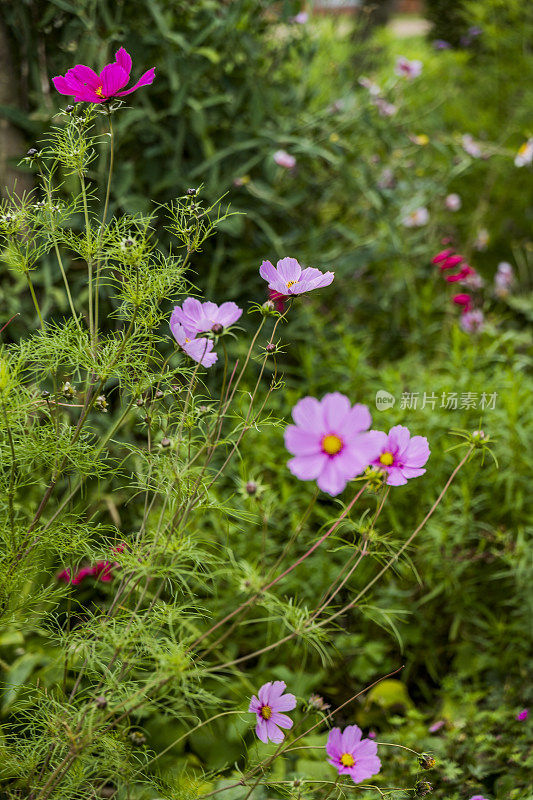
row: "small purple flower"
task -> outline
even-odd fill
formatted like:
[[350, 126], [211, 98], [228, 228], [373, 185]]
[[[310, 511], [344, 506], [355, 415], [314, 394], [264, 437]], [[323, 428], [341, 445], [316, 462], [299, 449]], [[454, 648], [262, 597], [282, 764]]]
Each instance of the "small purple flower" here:
[[304, 397], [293, 408], [292, 415], [296, 425], [289, 425], [285, 431], [285, 446], [294, 457], [287, 463], [290, 470], [299, 480], [316, 480], [321, 490], [335, 496], [344, 490], [347, 483], [361, 473], [379, 453], [379, 445], [367, 431], [371, 423], [370, 412], [366, 406], [357, 404], [352, 407], [348, 398], [336, 392], [327, 395], [320, 401], [312, 397]]
[[434, 50], [440, 50], [449, 49], [451, 48], [451, 44], [445, 40], [439, 39], [437, 39], [432, 42]]
[[420, 60], [410, 60], [402, 56], [399, 56], [396, 61], [395, 72], [398, 76], [407, 78], [407, 79], [411, 80], [417, 77], [421, 74], [423, 65]]
[[184, 300], [182, 307], [176, 306], [171, 317], [182, 325], [188, 335], [194, 337], [199, 333], [211, 331], [215, 333], [221, 333], [223, 329], [232, 325], [242, 316], [242, 310], [233, 302], [225, 302], [219, 306], [209, 301], [203, 303], [194, 298], [189, 297]]
[[423, 475], [426, 470], [421, 468], [426, 464], [430, 454], [427, 438], [418, 435], [412, 437], [408, 428], [400, 424], [390, 429], [389, 434], [379, 431], [369, 431], [372, 438], [372, 445], [377, 447], [379, 455], [372, 461], [373, 465], [387, 473], [387, 484], [393, 486], [405, 485], [408, 479]]
[[466, 153], [468, 154], [473, 158], [480, 158], [482, 155], [482, 150], [470, 134], [464, 134], [461, 140], [462, 146]]
[[330, 271], [323, 274], [319, 269], [309, 267], [303, 270], [296, 259], [287, 257], [277, 262], [276, 268], [270, 261], [263, 261], [260, 270], [260, 276], [268, 282], [268, 288], [284, 296], [297, 295], [330, 285], [334, 278], [334, 273]]
[[293, 726], [293, 720], [282, 712], [293, 710], [296, 706], [296, 697], [291, 693], [284, 694], [287, 684], [283, 681], [266, 682], [259, 690], [258, 697], [252, 696], [249, 706], [249, 713], [255, 713], [257, 718], [256, 735], [262, 742], [267, 743], [269, 740], [277, 744], [283, 741], [285, 735], [280, 728], [289, 729]]
[[273, 159], [276, 164], [288, 170], [293, 169], [296, 165], [296, 158], [284, 150], [277, 150], [273, 155]]
[[516, 720], [519, 721], [523, 721], [527, 719], [528, 717], [529, 709], [525, 708], [516, 716]]
[[428, 729], [430, 733], [435, 733], [439, 731], [445, 724], [445, 720], [438, 720], [430, 726], [429, 727]]
[[309, 14], [305, 11], [301, 11], [293, 17], [292, 18], [291, 20], [293, 23], [303, 25], [307, 23], [309, 19]]
[[398, 109], [397, 106], [385, 100], [384, 98], [379, 97], [373, 100], [373, 105], [375, 105], [378, 110], [379, 114], [384, 117], [390, 117], [396, 114]]
[[99, 75], [90, 68], [84, 65], [77, 65], [66, 72], [65, 76], [59, 76], [52, 78], [54, 86], [58, 92], [64, 95], [73, 96], [77, 102], [101, 103], [113, 98], [127, 95], [141, 87], [153, 83], [155, 76], [155, 68], [148, 69], [134, 85], [125, 91], [124, 87], [129, 83], [132, 64], [132, 58], [122, 46], [117, 52], [115, 62], [106, 65]]
[[181, 349], [192, 359], [203, 366], [207, 368], [211, 366], [217, 361], [218, 357], [213, 351], [214, 344], [212, 340], [204, 337], [195, 338], [195, 336], [189, 334], [186, 330], [179, 322], [175, 316], [175, 312], [173, 312], [170, 322], [170, 328], [173, 335]]
[[328, 757], [328, 762], [338, 770], [339, 775], [348, 774], [356, 784], [366, 780], [379, 773], [381, 766], [380, 760], [377, 756], [377, 743], [368, 739], [362, 739], [362, 730], [356, 725], [346, 727], [342, 732], [340, 728], [333, 728], [329, 734], [326, 746], [326, 750]]

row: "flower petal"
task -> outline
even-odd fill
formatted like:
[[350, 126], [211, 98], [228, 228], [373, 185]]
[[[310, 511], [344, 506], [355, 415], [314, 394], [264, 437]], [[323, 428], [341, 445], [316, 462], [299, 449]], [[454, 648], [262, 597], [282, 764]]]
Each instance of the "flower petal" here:
[[126, 85], [129, 79], [129, 75], [117, 62], [106, 65], [100, 74], [100, 79], [102, 87], [103, 97], [108, 98], [116, 96], [119, 89]]
[[393, 454], [400, 453], [401, 455], [409, 443], [410, 435], [409, 428], [401, 425], [397, 425], [390, 429], [388, 443]]
[[322, 405], [315, 397], [305, 397], [298, 401], [292, 410], [292, 416], [295, 422], [300, 428], [320, 434], [325, 433], [325, 425]]
[[329, 432], [335, 433], [340, 430], [343, 425], [345, 419], [350, 411], [351, 407], [349, 399], [344, 395], [338, 392], [334, 392], [325, 395], [322, 400], [322, 407], [326, 426]]
[[411, 438], [403, 455], [403, 462], [410, 467], [419, 468], [425, 465], [429, 458], [430, 454], [429, 444], [425, 437], [417, 435]]
[[287, 257], [277, 262], [277, 268], [278, 276], [286, 283], [299, 280], [302, 270], [297, 260], [291, 257]]
[[347, 481], [341, 470], [339, 470], [336, 464], [337, 458], [327, 458], [327, 459], [317, 479], [317, 484], [321, 490], [333, 496], [340, 494], [345, 488]]
[[155, 68], [151, 68], [145, 72], [137, 82], [130, 88], [124, 91], [116, 93], [116, 96], [121, 97], [129, 94], [143, 86], [152, 84], [155, 78]]
[[131, 57], [124, 47], [122, 47], [115, 53], [115, 59], [116, 61], [128, 75], [128, 79], [131, 72], [132, 65], [132, 61]]
[[344, 752], [353, 753], [356, 746], [360, 743], [362, 732], [360, 728], [356, 725], [352, 725], [347, 727], [343, 730], [342, 737], [342, 747]]
[[287, 465], [292, 474], [300, 480], [314, 480], [318, 478], [327, 463], [328, 455], [321, 453], [317, 455], [298, 456], [289, 460]]
[[284, 436], [285, 446], [290, 453], [297, 456], [317, 455], [322, 453], [320, 435], [300, 428], [296, 426], [290, 425], [285, 429]]
[[270, 721], [282, 728], [287, 729], [292, 728], [293, 724], [293, 720], [285, 714], [274, 711], [272, 714]]

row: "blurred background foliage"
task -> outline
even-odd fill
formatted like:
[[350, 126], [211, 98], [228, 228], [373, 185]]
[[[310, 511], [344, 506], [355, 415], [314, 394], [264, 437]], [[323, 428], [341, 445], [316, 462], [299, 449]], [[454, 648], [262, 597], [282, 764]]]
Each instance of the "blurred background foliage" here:
[[[402, 678], [361, 701], [355, 720], [389, 741], [437, 752], [441, 764], [431, 778], [436, 796], [453, 800], [481, 792], [493, 798], [526, 799], [533, 758], [527, 723], [515, 722], [516, 712], [533, 701], [525, 678], [531, 653], [531, 397], [530, 348], [533, 197], [530, 167], [514, 167], [516, 150], [531, 135], [533, 7], [518, 0], [464, 0], [456, 4], [428, 0], [429, 34], [398, 39], [390, 27], [369, 32], [357, 19], [313, 18], [303, 26], [292, 21], [300, 3], [262, 0], [76, 0], [25, 0], [1, 5], [2, 35], [8, 43], [7, 73], [15, 98], [4, 87], [0, 105], [6, 153], [33, 147], [68, 100], [55, 94], [48, 79], [78, 62], [102, 68], [122, 43], [132, 55], [135, 76], [156, 65], [157, 81], [130, 97], [130, 106], [117, 115], [117, 167], [111, 200], [114, 212], [144, 212], [200, 183], [209, 203], [224, 195], [235, 212], [195, 261], [193, 280], [208, 299], [263, 300], [260, 261], [291, 255], [307, 265], [336, 269], [336, 280], [326, 299], [307, 300], [292, 315], [285, 337], [294, 344], [281, 360], [286, 382], [273, 411], [285, 418], [298, 397], [337, 389], [371, 406], [376, 428], [401, 423], [428, 437], [433, 452], [426, 476], [395, 492], [379, 523], [374, 558], [381, 559], [413, 529], [437, 495], [456, 461], [454, 429], [484, 429], [493, 439], [499, 470], [492, 461], [467, 467], [407, 558], [360, 610], [342, 619], [345, 643], [328, 666], [293, 642], [256, 662], [258, 686], [265, 675], [285, 679], [300, 696], [318, 690], [331, 704], [340, 704], [360, 686], [404, 663]], [[289, 475], [280, 431], [271, 436], [252, 434], [243, 444], [238, 472], [220, 490], [251, 522], [205, 517], [206, 536], [232, 540], [236, 560], [253, 569], [281, 547], [313, 492]], [[476, 338], [460, 331], [447, 288], [429, 261], [445, 240], [462, 252], [485, 279], [486, 330]], [[162, 773], [198, 759], [214, 767], [232, 746], [238, 758], [242, 729], [220, 722], [218, 750], [209, 733], [192, 735], [183, 748], [159, 760]], [[27, 638], [0, 634], [1, 665], [14, 664], [1, 679], [14, 684], [40, 669], [39, 640], [33, 631]], [[1, 320], [20, 314], [3, 335], [15, 339], [37, 323], [24, 283], [4, 272], [0, 289]], [[121, 506], [120, 486], [102, 482], [92, 487], [95, 520], [118, 522], [125, 532], [135, 528], [137, 510]], [[318, 554], [290, 578], [307, 586], [310, 600], [321, 594], [344, 563], [341, 539], [335, 558], [327, 562]], [[50, 259], [33, 276], [45, 312], [51, 317], [66, 314], [60, 276]], [[498, 394], [494, 410], [442, 408], [442, 392]], [[490, 287], [499, 261], [512, 262], [517, 282], [508, 297], [494, 297]], [[144, 722], [150, 746], [158, 750], [180, 734], [155, 715]], [[381, 116], [369, 93], [357, 81], [369, 75], [398, 110], [392, 117]], [[423, 60], [422, 77], [405, 83], [393, 75], [397, 55]], [[301, 546], [308, 544], [333, 501], [320, 498]], [[423, 205], [430, 211], [427, 226], [406, 229], [404, 215]], [[85, 274], [72, 259], [68, 269], [81, 302], [86, 291]], [[396, 397], [394, 410], [376, 411], [373, 397], [382, 388]], [[232, 606], [236, 589], [219, 577], [220, 611]], [[460, 142], [466, 132], [481, 146], [482, 158], [470, 158]], [[297, 158], [294, 170], [284, 170], [272, 158], [280, 148]], [[448, 212], [443, 201], [450, 191], [461, 195], [462, 211]], [[402, 392], [419, 392], [417, 409], [401, 409]], [[255, 649], [253, 638], [238, 634], [235, 655]], [[323, 765], [302, 759], [302, 777], [319, 774]], [[248, 480], [258, 481], [262, 490], [250, 498], [243, 489]], [[106, 170], [103, 157], [91, 178], [99, 186]], [[434, 408], [421, 406], [424, 392], [438, 397]], [[31, 174], [20, 172], [18, 189], [31, 186]], [[351, 540], [361, 534], [355, 523], [342, 531]], [[371, 576], [371, 558], [354, 585]], [[435, 49], [434, 39], [449, 41], [450, 49]], [[436, 720], [445, 723], [435, 734], [427, 730]], [[398, 752], [391, 748], [389, 770]]]

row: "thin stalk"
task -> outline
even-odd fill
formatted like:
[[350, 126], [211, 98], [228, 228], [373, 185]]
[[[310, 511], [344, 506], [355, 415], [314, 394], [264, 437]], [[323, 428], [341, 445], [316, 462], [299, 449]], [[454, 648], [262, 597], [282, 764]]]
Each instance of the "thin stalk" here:
[[31, 295], [40, 323], [41, 327], [45, 327], [44, 326], [43, 320], [39, 304], [37, 300], [32, 282], [28, 271], [26, 271], [25, 274], [28, 285]]

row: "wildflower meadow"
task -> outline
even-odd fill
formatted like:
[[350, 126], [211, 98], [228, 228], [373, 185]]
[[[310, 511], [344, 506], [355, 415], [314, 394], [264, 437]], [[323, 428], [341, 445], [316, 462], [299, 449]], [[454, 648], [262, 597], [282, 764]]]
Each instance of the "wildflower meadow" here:
[[532, 717], [531, 398], [533, 91], [531, 87], [533, 12], [519, 0], [461, 0], [453, 14], [431, 0], [406, 19], [400, 5], [361, 3], [353, 14], [318, 13], [318, 4], [256, 0], [179, 2], [30, 0], [0, 8], [6, 80], [0, 86], [0, 265], [0, 538], [0, 797], [9, 800], [205, 800], [323, 800], [432, 797], [449, 800], [532, 800]]

